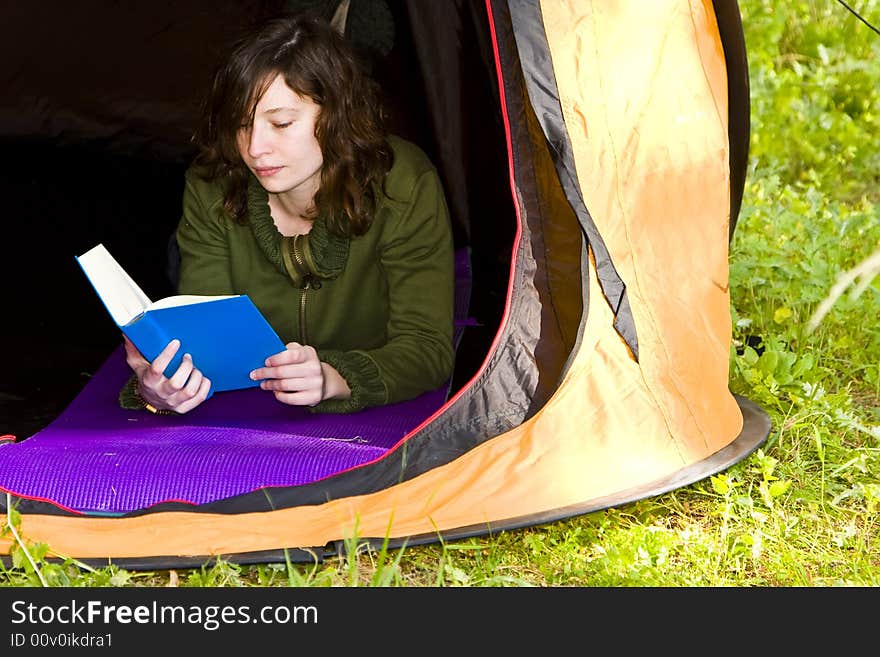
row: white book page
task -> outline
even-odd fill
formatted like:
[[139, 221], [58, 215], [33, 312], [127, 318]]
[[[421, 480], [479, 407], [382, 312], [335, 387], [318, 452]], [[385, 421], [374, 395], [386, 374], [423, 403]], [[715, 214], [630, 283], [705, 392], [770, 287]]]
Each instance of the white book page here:
[[77, 259], [114, 321], [121, 327], [143, 312], [151, 301], [141, 289], [110, 254], [102, 244], [98, 244]]
[[240, 296], [241, 295], [175, 295], [158, 300], [150, 304], [147, 309], [158, 309], [195, 304]]

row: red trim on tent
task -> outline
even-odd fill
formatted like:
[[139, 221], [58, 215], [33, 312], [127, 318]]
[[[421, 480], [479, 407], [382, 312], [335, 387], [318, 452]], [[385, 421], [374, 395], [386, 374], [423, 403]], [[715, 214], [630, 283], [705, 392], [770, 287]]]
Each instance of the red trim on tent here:
[[[441, 414], [468, 389], [473, 382], [480, 377], [485, 370], [490, 357], [497, 347], [502, 331], [502, 327], [506, 325], [510, 311], [514, 277], [516, 269], [516, 256], [522, 236], [522, 224], [521, 211], [516, 194], [516, 185], [510, 125], [504, 88], [504, 80], [501, 66], [495, 22], [490, 0], [485, 0], [485, 3], [493, 50], [506, 143], [511, 192], [516, 216], [516, 231], [513, 242], [512, 253], [505, 306], [498, 330], [483, 362], [472, 378], [440, 408], [397, 442], [389, 451], [392, 451], [408, 440], [413, 435], [428, 425]], [[355, 467], [361, 467], [370, 463], [366, 463]]]

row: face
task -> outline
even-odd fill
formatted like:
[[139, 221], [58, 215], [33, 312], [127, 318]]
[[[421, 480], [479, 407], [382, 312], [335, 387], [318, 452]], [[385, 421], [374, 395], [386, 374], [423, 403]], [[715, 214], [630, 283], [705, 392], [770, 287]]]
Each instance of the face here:
[[244, 162], [268, 192], [281, 195], [307, 196], [311, 198], [317, 190], [320, 182], [320, 171], [323, 161], [321, 149], [315, 135], [315, 128], [320, 108], [311, 98], [301, 96], [288, 87], [282, 76], [277, 75], [256, 104], [253, 124], [240, 129], [238, 136], [238, 150]]

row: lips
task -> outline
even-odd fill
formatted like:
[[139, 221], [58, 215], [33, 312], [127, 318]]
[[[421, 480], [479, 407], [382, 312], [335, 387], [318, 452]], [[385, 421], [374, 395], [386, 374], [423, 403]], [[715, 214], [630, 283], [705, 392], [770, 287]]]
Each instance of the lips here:
[[255, 167], [254, 170], [255, 174], [260, 177], [270, 177], [279, 172], [284, 167], [280, 166], [274, 167]]

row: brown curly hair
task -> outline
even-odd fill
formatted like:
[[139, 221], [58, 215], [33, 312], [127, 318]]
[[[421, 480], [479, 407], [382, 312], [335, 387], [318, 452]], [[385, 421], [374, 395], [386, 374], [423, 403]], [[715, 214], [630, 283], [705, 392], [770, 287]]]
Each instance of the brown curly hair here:
[[319, 190], [315, 197], [315, 216], [326, 216], [330, 230], [341, 236], [362, 235], [369, 228], [384, 179], [392, 165], [393, 155], [387, 139], [377, 86], [365, 71], [351, 45], [326, 21], [314, 16], [300, 15], [273, 18], [236, 42], [229, 56], [216, 72], [211, 89], [204, 104], [203, 119], [193, 138], [199, 150], [195, 163], [202, 166], [208, 179], [221, 179], [225, 182], [224, 207], [237, 223], [247, 224], [247, 187], [250, 173], [239, 155], [237, 136], [241, 127], [252, 122], [256, 105], [270, 83], [280, 74], [292, 90], [313, 100], [320, 108], [316, 126], [316, 137], [323, 156]]

